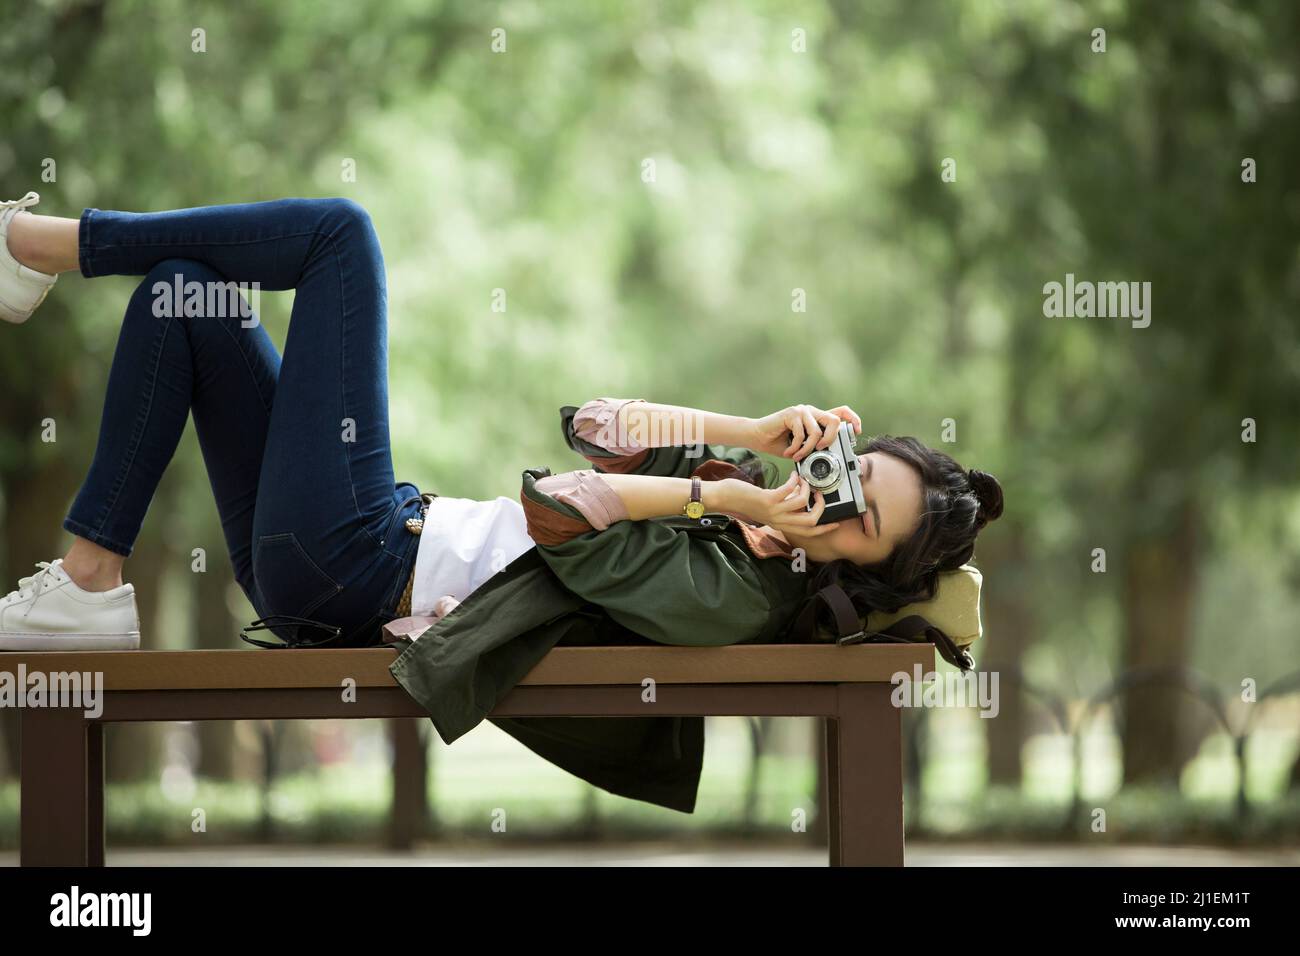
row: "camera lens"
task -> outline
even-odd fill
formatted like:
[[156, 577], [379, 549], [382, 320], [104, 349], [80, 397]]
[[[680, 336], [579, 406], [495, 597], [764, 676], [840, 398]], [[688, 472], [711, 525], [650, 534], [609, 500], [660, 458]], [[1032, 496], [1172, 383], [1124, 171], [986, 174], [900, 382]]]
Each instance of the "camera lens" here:
[[799, 466], [800, 472], [812, 487], [824, 492], [836, 486], [841, 479], [841, 467], [839, 462], [833, 455], [826, 451], [818, 451], [807, 457]]

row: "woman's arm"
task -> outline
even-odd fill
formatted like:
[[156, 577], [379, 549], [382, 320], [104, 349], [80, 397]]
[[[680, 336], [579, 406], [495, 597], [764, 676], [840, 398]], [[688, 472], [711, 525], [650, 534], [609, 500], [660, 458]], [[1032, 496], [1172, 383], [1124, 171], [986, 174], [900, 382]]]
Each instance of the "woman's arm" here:
[[[687, 409], [673, 417], [643, 415], [636, 410], [651, 404], [642, 399], [598, 398], [579, 406], [566, 406], [561, 409], [561, 428], [568, 446], [587, 459], [598, 472], [670, 477], [688, 477], [706, 462], [717, 458], [741, 467], [758, 457], [742, 446], [704, 443], [698, 444], [703, 428], [693, 414], [697, 410]], [[623, 416], [624, 407], [629, 409], [628, 417]]]
[[[860, 433], [862, 420], [845, 405], [828, 412], [809, 406], [792, 406], [757, 420], [676, 406], [653, 404], [641, 399], [599, 398], [581, 405], [561, 408], [561, 426], [567, 444], [590, 462], [598, 473], [658, 477], [688, 478], [709, 460], [720, 459], [746, 469], [762, 468], [755, 450], [799, 459], [819, 441], [828, 446], [841, 420], [851, 421]], [[736, 444], [711, 443], [723, 437]]]
[[[523, 502], [529, 531], [535, 541], [553, 543], [574, 538], [589, 531], [603, 531], [616, 522], [681, 515], [690, 496], [692, 480], [686, 478], [632, 474], [599, 474], [591, 470], [544, 477], [536, 481], [535, 490], [573, 508], [581, 520], [564, 520], [524, 495]], [[825, 506], [820, 492], [813, 492], [795, 471], [789, 479], [778, 488], [764, 489], [736, 478], [701, 482], [701, 501], [706, 512], [740, 515], [779, 530], [795, 531], [804, 536], [815, 536], [834, 530], [835, 524], [817, 525]], [[811, 499], [813, 508], [805, 507]]]
[[758, 419], [639, 400], [620, 400], [616, 402], [603, 399], [583, 406], [576, 419], [579, 423], [579, 434], [601, 447], [633, 455], [639, 449], [712, 444], [737, 446], [799, 460], [816, 448], [825, 448], [830, 445], [842, 421], [852, 422], [857, 434], [861, 432], [861, 418], [846, 405], [828, 411], [809, 405], [790, 406]]
[[[816, 536], [835, 530], [837, 523], [817, 524], [826, 507], [821, 491], [814, 492], [796, 470], [782, 485], [766, 490], [741, 479], [731, 478], [701, 482], [701, 501], [706, 512], [740, 515], [780, 531], [794, 531], [805, 537]], [[600, 478], [619, 497], [631, 520], [681, 515], [690, 495], [691, 479], [638, 475], [605, 475]]]
[[645, 448], [715, 444], [749, 447], [756, 434], [756, 419], [748, 418], [686, 407], [639, 401], [623, 403], [619, 408], [613, 424], [616, 430], [616, 444], [620, 446]]
[[[689, 501], [692, 482], [690, 478], [629, 474], [607, 474], [599, 477], [621, 501], [629, 518], [634, 520], [681, 515], [685, 504]], [[733, 479], [701, 482], [701, 501], [706, 512], [720, 513], [727, 512], [737, 513], [743, 497], [739, 486], [747, 483]]]

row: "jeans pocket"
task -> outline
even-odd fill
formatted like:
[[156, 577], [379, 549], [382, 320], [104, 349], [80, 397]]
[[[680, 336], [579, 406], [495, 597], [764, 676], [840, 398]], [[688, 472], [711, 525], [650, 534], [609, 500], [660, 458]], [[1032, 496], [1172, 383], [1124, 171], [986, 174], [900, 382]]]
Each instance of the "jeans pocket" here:
[[320, 568], [303, 549], [295, 534], [291, 532], [259, 536], [253, 559], [254, 576], [265, 607], [265, 613], [304, 616], [341, 590], [341, 586]]

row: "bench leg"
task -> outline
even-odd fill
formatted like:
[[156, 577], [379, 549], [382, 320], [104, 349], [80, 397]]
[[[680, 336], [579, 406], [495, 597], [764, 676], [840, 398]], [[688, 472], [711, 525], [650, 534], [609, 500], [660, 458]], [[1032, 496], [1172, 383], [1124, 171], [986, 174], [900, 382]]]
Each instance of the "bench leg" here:
[[418, 839], [426, 834], [428, 820], [428, 796], [427, 779], [429, 766], [427, 758], [428, 746], [424, 732], [425, 719], [393, 718], [388, 721], [390, 739], [393, 749], [393, 793], [389, 831], [389, 847], [398, 850], [410, 850]]
[[[20, 863], [25, 866], [81, 866], [102, 864], [102, 727], [88, 723], [79, 709], [58, 707], [42, 709], [26, 709], [20, 712]], [[97, 774], [95, 787], [91, 783], [92, 764]], [[92, 825], [97, 831], [91, 839]]]
[[104, 724], [89, 721], [86, 726], [87, 748], [87, 866], [103, 867], [105, 863], [104, 783]]
[[830, 866], [903, 866], [904, 858], [901, 711], [890, 703], [893, 684], [838, 684], [838, 716], [826, 719], [828, 839]]

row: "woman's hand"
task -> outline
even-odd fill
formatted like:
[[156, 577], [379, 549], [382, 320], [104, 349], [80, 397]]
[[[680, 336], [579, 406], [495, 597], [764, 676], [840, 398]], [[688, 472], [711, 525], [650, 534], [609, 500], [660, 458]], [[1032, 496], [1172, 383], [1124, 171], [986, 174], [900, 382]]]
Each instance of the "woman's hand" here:
[[432, 615], [436, 620], [440, 620], [452, 611], [461, 603], [451, 595], [444, 595], [435, 602]]
[[828, 411], [807, 404], [788, 407], [753, 422], [751, 440], [746, 446], [753, 450], [799, 460], [815, 449], [829, 447], [842, 421], [852, 422], [856, 434], [860, 434], [862, 429], [861, 418], [847, 406], [840, 406]]
[[[783, 484], [772, 489], [764, 489], [743, 480], [732, 478], [703, 483], [706, 509], [735, 513], [784, 533], [791, 532], [802, 537], [818, 536], [836, 530], [838, 523], [817, 524], [825, 509], [825, 501], [820, 491], [814, 492], [795, 469]], [[811, 500], [814, 505], [810, 511], [807, 506]]]

